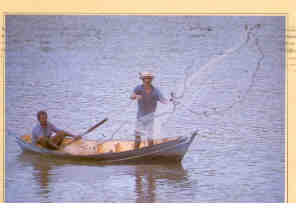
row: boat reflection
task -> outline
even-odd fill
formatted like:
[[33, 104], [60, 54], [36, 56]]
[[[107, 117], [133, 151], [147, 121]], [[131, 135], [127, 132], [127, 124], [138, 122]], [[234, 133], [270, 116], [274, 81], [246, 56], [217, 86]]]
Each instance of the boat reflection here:
[[40, 187], [40, 195], [46, 200], [48, 199], [50, 190], [49, 191], [49, 187], [51, 176], [51, 171], [55, 168], [55, 164], [53, 163], [46, 162], [39, 156], [33, 154], [22, 152], [16, 159], [25, 164], [32, 166], [34, 179], [39, 185]]
[[178, 164], [158, 165], [155, 164], [151, 165], [137, 165], [135, 168], [135, 188], [136, 198], [135, 203], [150, 203], [159, 202], [155, 195], [158, 195], [158, 189], [163, 186], [167, 189], [173, 186], [177, 186], [179, 185], [184, 187], [185, 184], [190, 184], [188, 177], [187, 171], [183, 168], [182, 164]]
[[[42, 200], [48, 202], [48, 200], [50, 192], [50, 185], [53, 181], [54, 183], [53, 176], [54, 174], [55, 176], [55, 170], [59, 167], [65, 166], [67, 165], [71, 165], [75, 164], [73, 162], [69, 160], [59, 159], [53, 159], [47, 156], [44, 156], [28, 152], [22, 152], [21, 154], [17, 156], [17, 160], [22, 163], [22, 164], [31, 166], [33, 170], [32, 174], [35, 180], [39, 186], [40, 191], [39, 192], [40, 196], [45, 200]], [[87, 163], [85, 162], [76, 162], [76, 165], [84, 165]], [[92, 161], [88, 165], [92, 166]]]
[[[50, 185], [55, 182], [55, 175], [57, 168], [69, 165], [81, 165], [85, 166], [107, 168], [109, 173], [110, 172], [114, 174], [114, 170], [119, 170], [124, 168], [126, 174], [131, 174], [135, 181], [134, 186], [135, 196], [132, 200], [138, 203], [151, 203], [158, 202], [157, 195], [160, 195], [158, 191], [162, 191], [166, 188], [175, 191], [175, 188], [191, 188], [191, 183], [188, 177], [187, 171], [183, 168], [182, 164], [143, 164], [119, 166], [110, 166], [110, 171], [108, 165], [97, 165], [94, 161], [88, 162], [76, 162], [60, 159], [56, 160], [50, 159], [47, 157], [26, 152], [22, 152], [18, 157], [18, 160], [22, 163], [32, 166], [34, 179], [40, 187], [40, 196], [46, 201], [48, 201], [51, 187]], [[108, 188], [107, 183], [104, 183], [106, 188]], [[89, 179], [93, 179], [92, 174]], [[86, 171], [86, 176], [88, 176]]]

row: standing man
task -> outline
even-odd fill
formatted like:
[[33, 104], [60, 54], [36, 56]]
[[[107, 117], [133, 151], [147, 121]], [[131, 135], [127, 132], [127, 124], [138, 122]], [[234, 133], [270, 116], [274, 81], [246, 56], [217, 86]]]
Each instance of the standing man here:
[[[37, 143], [46, 148], [53, 149], [59, 149], [59, 147], [62, 143], [64, 138], [67, 136], [73, 137], [75, 139], [79, 139], [82, 137], [80, 136], [76, 136], [72, 134], [65, 131], [63, 131], [55, 127], [54, 125], [47, 121], [47, 112], [45, 111], [39, 111], [37, 114], [37, 118], [39, 122], [33, 129], [32, 134], [32, 144], [36, 146]], [[53, 133], [57, 133], [54, 135], [53, 137]]]
[[161, 92], [157, 88], [152, 85], [152, 81], [154, 77], [152, 73], [148, 72], [141, 72], [140, 75], [140, 79], [142, 80], [143, 84], [136, 87], [133, 92], [130, 98], [138, 101], [138, 107], [136, 127], [135, 134], [135, 147], [138, 148], [140, 147], [141, 139], [141, 134], [146, 134], [148, 138], [148, 146], [153, 145], [153, 131], [154, 117], [154, 113], [156, 110], [158, 100], [162, 103], [167, 104], [168, 102], [163, 96]]

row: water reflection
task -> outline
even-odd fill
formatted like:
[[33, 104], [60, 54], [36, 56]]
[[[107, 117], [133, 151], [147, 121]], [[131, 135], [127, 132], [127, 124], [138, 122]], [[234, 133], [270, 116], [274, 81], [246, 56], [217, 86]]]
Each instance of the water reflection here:
[[33, 172], [32, 174], [34, 178], [33, 180], [35, 180], [39, 186], [40, 191], [39, 192], [41, 197], [47, 200], [50, 192], [49, 187], [51, 180], [52, 170], [58, 165], [53, 162], [44, 162], [44, 158], [40, 156], [24, 152], [22, 152], [18, 157], [19, 162], [32, 166]]
[[174, 184], [187, 182], [188, 179], [187, 172], [181, 164], [170, 164], [166, 165], [139, 165], [135, 167], [135, 184], [136, 198], [135, 203], [149, 203], [158, 202], [156, 197], [157, 193], [157, 187], [159, 187], [161, 183], [165, 182], [169, 186], [170, 181], [170, 185], [174, 186]]
[[[36, 183], [38, 187], [37, 198], [41, 197], [41, 201], [47, 201], [56, 202], [49, 199], [50, 198], [54, 198], [58, 195], [49, 195], [57, 182], [55, 175], [59, 176], [57, 168], [71, 165], [80, 166], [87, 165], [95, 168], [96, 170], [100, 167], [101, 169], [105, 168], [107, 173], [115, 173], [114, 168], [118, 172], [124, 176], [128, 174], [132, 175], [134, 182], [134, 192], [135, 190], [134, 198], [130, 198], [137, 203], [149, 203], [160, 202], [160, 197], [158, 199], [159, 191], [172, 191], [176, 193], [182, 189], [192, 189], [191, 182], [188, 178], [188, 174], [181, 164], [137, 164], [139, 165], [128, 164], [123, 167], [118, 167], [114, 165], [99, 165], [94, 162], [79, 162], [61, 159], [50, 159], [47, 157], [25, 152], [23, 152], [17, 157], [19, 162], [25, 166], [32, 167], [32, 171], [33, 179]], [[105, 185], [106, 189], [114, 190], [114, 185]], [[61, 191], [65, 191], [68, 187], [64, 185]], [[85, 173], [89, 174], [90, 170], [86, 169]], [[79, 182], [83, 182], [83, 180], [75, 180]], [[90, 181], [93, 180], [90, 175]], [[103, 197], [108, 196], [103, 194]], [[85, 190], [88, 191], [87, 187]]]
[[33, 167], [34, 173], [33, 172], [36, 181], [37, 181], [40, 186], [40, 192], [41, 196], [42, 196], [47, 199], [48, 198], [49, 190], [50, 176], [50, 172], [52, 169], [53, 168], [49, 165], [43, 165], [36, 163], [32, 163]]

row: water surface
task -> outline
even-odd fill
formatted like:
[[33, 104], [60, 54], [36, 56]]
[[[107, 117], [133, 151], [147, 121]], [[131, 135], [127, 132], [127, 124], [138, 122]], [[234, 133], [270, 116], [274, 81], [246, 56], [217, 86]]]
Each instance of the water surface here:
[[[59, 127], [77, 134], [106, 117], [111, 118], [108, 122], [85, 137], [91, 139], [109, 138], [118, 128], [120, 122], [127, 121], [128, 125], [118, 132], [117, 138], [132, 137], [136, 111], [136, 103], [129, 100], [129, 96], [136, 85], [141, 83], [137, 76], [140, 71], [152, 70], [156, 76], [153, 82], [168, 99], [170, 92], [181, 90], [185, 79], [189, 78], [186, 92], [173, 114], [166, 118], [163, 126], [155, 131], [161, 135], [184, 135], [198, 129], [199, 135], [192, 144], [181, 165], [116, 165], [100, 166], [91, 164], [45, 159], [38, 156], [22, 153], [13, 136], [6, 134], [5, 149], [5, 201], [10, 202], [283, 202], [285, 198], [285, 23], [285, 17], [175, 16], [10, 16], [6, 17], [6, 46], [5, 99], [6, 128], [16, 135], [29, 134], [36, 123], [36, 112], [44, 108], [48, 111], [49, 119]], [[158, 111], [168, 111], [168, 105], [159, 105]], [[230, 52], [238, 45], [237, 52]], [[251, 32], [246, 41], [247, 31]]]

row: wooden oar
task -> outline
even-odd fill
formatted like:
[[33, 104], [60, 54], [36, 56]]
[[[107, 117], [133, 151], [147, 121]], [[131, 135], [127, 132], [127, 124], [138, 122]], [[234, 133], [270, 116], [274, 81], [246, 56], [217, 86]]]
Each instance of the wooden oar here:
[[[90, 128], [86, 131], [84, 133], [80, 134], [80, 137], [82, 137], [89, 133], [101, 125], [109, 119], [107, 118], [104, 119], [95, 125]], [[74, 142], [80, 140], [78, 139], [82, 139], [81, 138], [77, 139], [74, 139], [67, 143], [62, 146], [66, 146], [72, 144]]]

